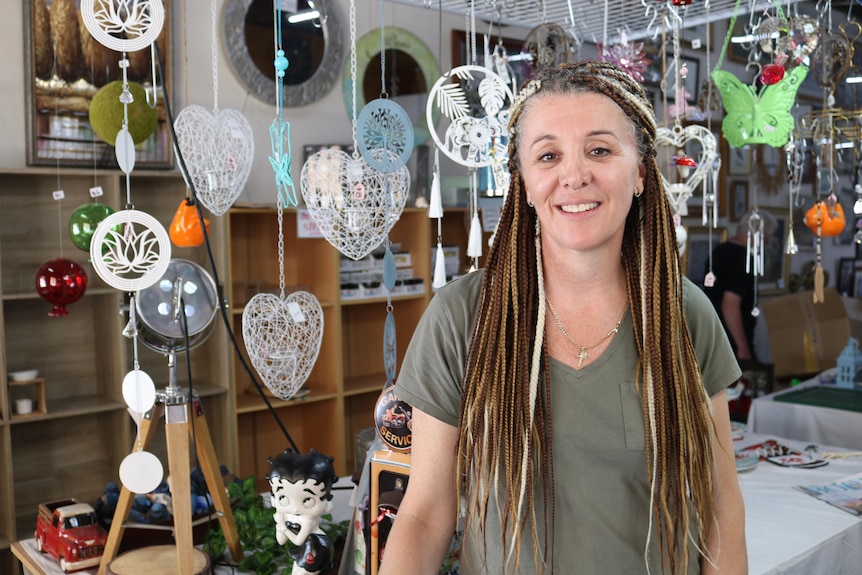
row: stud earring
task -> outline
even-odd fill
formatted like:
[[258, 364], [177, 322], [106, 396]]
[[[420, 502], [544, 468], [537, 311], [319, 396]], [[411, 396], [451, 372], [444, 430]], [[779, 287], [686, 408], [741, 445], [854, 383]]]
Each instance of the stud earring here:
[[643, 193], [643, 189], [640, 189], [636, 188], [634, 192], [634, 196], [635, 198], [639, 198], [642, 194]]
[[528, 198], [527, 203], [529, 207], [533, 208], [534, 206], [534, 201], [533, 203], [532, 199]]

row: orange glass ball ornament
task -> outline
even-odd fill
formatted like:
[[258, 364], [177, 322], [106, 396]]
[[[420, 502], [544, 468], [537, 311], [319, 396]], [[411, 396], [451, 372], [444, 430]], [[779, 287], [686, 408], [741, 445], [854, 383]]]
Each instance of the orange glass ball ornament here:
[[820, 235], [823, 237], [830, 237], [839, 235], [844, 230], [846, 223], [845, 217], [842, 206], [838, 203], [831, 205], [825, 201], [821, 201], [816, 203], [806, 212], [804, 221], [806, 226], [816, 234], [818, 229], [818, 216], [820, 221]]

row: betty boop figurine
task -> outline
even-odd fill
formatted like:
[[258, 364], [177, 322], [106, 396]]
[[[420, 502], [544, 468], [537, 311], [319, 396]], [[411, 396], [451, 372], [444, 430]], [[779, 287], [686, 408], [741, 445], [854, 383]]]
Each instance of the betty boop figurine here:
[[276, 537], [279, 544], [283, 545], [289, 540], [293, 546], [289, 552], [294, 560], [292, 575], [304, 575], [323, 571], [331, 567], [334, 556], [334, 544], [320, 528], [321, 516], [329, 512], [332, 506], [332, 486], [337, 481], [332, 458], [319, 453], [312, 449], [308, 454], [300, 454], [288, 449], [281, 454], [269, 459], [270, 471], [267, 477], [271, 488], [273, 505], [275, 509]]

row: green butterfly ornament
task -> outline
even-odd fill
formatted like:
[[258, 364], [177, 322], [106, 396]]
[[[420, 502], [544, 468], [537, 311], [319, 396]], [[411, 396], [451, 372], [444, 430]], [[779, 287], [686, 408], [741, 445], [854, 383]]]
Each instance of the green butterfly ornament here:
[[788, 142], [790, 134], [794, 126], [794, 119], [790, 112], [795, 100], [797, 92], [808, 72], [808, 66], [798, 65], [777, 84], [762, 86], [758, 94], [752, 85], [744, 84], [732, 74], [723, 70], [713, 70], [712, 76], [722, 97], [724, 107], [726, 114], [722, 123], [722, 133], [732, 147], [739, 148], [749, 144], [766, 144], [777, 148], [782, 147]]

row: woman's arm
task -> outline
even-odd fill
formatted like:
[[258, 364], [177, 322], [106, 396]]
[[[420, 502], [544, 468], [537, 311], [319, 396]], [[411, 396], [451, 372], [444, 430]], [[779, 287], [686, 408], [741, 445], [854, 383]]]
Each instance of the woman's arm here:
[[715, 472], [716, 484], [715, 499], [717, 528], [711, 530], [708, 542], [708, 553], [715, 565], [711, 565], [705, 558], [701, 558], [702, 575], [744, 575], [748, 573], [748, 564], [745, 535], [745, 519], [744, 504], [737, 475], [726, 391], [722, 391], [712, 398], [716, 435], [713, 439], [713, 448], [716, 468]]
[[455, 451], [458, 435], [457, 428], [444, 423], [414, 408], [412, 412], [412, 435], [411, 466], [408, 487], [400, 505], [386, 544], [380, 575], [402, 575], [406, 573], [418, 575], [437, 575], [455, 531], [458, 502], [455, 486]]

